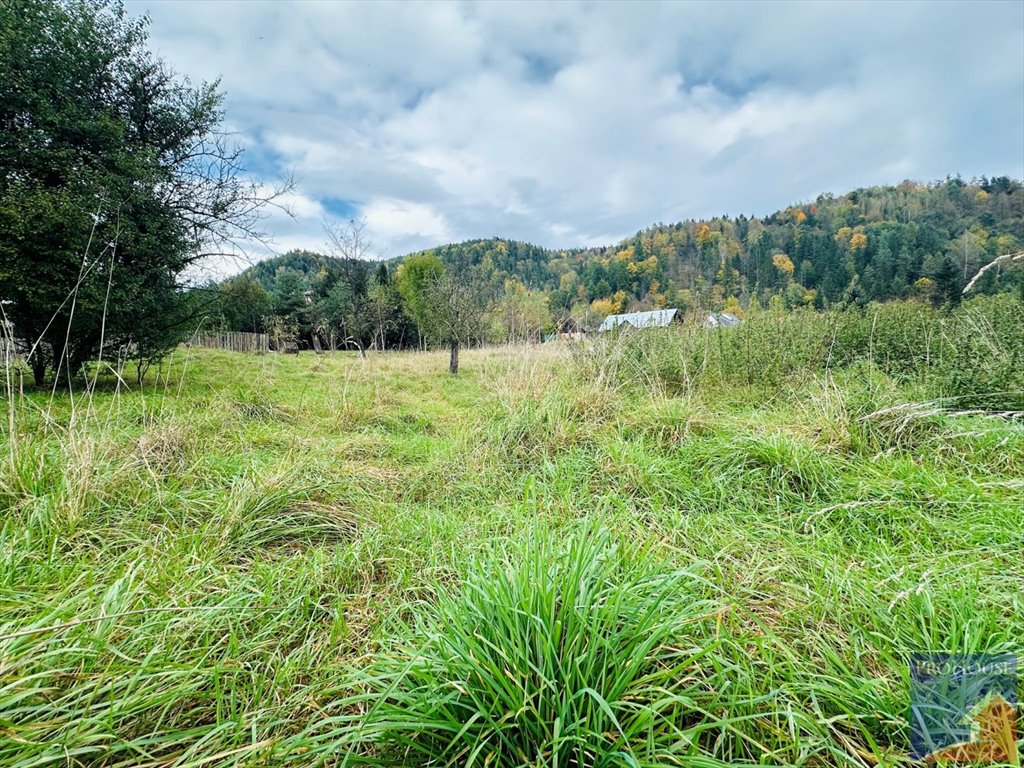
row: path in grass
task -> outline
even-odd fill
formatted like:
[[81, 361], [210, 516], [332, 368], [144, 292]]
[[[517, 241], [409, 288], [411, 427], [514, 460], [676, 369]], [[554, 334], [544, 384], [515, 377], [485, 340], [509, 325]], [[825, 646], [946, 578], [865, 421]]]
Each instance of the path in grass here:
[[336, 728], [316, 729], [337, 700], [352, 693], [350, 668], [362, 668], [391, 643], [394, 616], [428, 610], [438, 584], [457, 588], [476, 558], [597, 526], [644, 558], [695, 569], [719, 612], [692, 640], [708, 650], [701, 663], [704, 727], [690, 750], [719, 760], [791, 764], [862, 764], [906, 753], [906, 655], [917, 650], [1020, 651], [1024, 628], [1024, 488], [1024, 428], [985, 418], [861, 418], [908, 395], [887, 382], [854, 375], [806, 379], [782, 394], [730, 387], [679, 400], [628, 387], [612, 389], [575, 376], [568, 356], [554, 351], [486, 350], [466, 353], [463, 374], [449, 378], [441, 355], [255, 357], [207, 352], [176, 355], [165, 382], [131, 394], [100, 390], [92, 400], [62, 398], [48, 410], [43, 394], [16, 400], [14, 440], [5, 432], [0, 550], [0, 763], [14, 765], [262, 765], [290, 760], [335, 759], [348, 736]]

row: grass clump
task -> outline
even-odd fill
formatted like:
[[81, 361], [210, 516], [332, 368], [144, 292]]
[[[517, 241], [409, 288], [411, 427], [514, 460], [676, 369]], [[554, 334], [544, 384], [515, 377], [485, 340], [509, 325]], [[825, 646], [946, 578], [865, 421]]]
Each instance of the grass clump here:
[[283, 408], [258, 391], [246, 388], [239, 391], [234, 401], [234, 405], [244, 418], [255, 421], [272, 421], [276, 420], [287, 421], [291, 420], [291, 415]]
[[560, 545], [549, 535], [524, 548], [483, 558], [471, 571], [459, 591], [442, 590], [435, 606], [419, 604], [398, 631], [395, 646], [359, 678], [368, 691], [356, 698], [366, 709], [357, 764], [484, 766], [506, 768], [533, 766], [656, 766], [673, 757], [693, 753], [696, 733], [707, 724], [697, 705], [703, 683], [696, 667], [714, 644], [695, 639], [706, 634], [719, 608], [694, 570], [668, 567], [644, 547], [626, 548], [592, 523]]

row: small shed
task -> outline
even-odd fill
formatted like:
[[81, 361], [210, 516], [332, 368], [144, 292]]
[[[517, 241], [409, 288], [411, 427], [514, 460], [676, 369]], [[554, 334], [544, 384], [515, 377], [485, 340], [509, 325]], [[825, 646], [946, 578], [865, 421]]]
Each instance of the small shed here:
[[638, 329], [666, 327], [676, 322], [680, 322], [681, 318], [677, 309], [658, 310], [612, 315], [607, 316], [599, 327], [599, 332], [606, 332], [624, 326], [628, 326]]
[[734, 314], [729, 312], [723, 312], [715, 313], [713, 312], [708, 314], [703, 324], [704, 328], [731, 327], [737, 327], [742, 323], [741, 319]]

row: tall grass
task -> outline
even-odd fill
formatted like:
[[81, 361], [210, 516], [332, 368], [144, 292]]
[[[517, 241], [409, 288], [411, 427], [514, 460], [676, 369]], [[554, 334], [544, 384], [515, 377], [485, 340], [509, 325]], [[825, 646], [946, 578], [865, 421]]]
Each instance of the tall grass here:
[[[1023, 652], [1024, 428], [1019, 420], [960, 400], [939, 364], [900, 366], [876, 332], [855, 356], [840, 359], [825, 321], [807, 317], [806, 331], [753, 367], [731, 357], [760, 337], [724, 332], [626, 338], [607, 350], [571, 353], [556, 347], [471, 350], [459, 378], [447, 377], [439, 355], [256, 357], [204, 350], [173, 358], [161, 385], [130, 389], [101, 376], [89, 397], [13, 391], [0, 448], [0, 764], [15, 766], [247, 766], [374, 763], [410, 766], [750, 764], [860, 766], [906, 763], [907, 657], [921, 650]], [[996, 372], [1020, 350], [1006, 316], [972, 303], [954, 316], [922, 316], [950, 338], [975, 337]], [[766, 320], [736, 330], [779, 335], [795, 327]], [[867, 314], [849, 322], [878, 327]]]
[[959, 407], [1024, 411], [1024, 303], [1017, 296], [1008, 295], [975, 298], [946, 313], [916, 302], [894, 302], [829, 312], [798, 311], [782, 315], [759, 312], [748, 318], [740, 328], [710, 330], [694, 326], [599, 337], [594, 344], [576, 346], [576, 359], [581, 375], [598, 382], [632, 382], [668, 393], [689, 395], [710, 388], [726, 389], [742, 385], [773, 389], [802, 387], [813, 374], [864, 363], [904, 384], [918, 387], [926, 396], [951, 400]]

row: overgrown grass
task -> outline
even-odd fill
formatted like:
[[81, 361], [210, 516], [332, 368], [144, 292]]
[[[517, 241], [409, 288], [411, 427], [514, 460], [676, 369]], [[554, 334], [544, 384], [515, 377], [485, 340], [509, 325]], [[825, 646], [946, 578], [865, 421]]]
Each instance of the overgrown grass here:
[[[788, 765], [898, 765], [907, 762], [907, 658], [918, 650], [1024, 652], [1024, 424], [948, 397], [949, 368], [904, 369], [873, 351], [837, 362], [811, 318], [805, 332], [744, 373], [741, 348], [776, 326], [749, 324], [751, 338], [719, 332], [661, 342], [656, 333], [577, 355], [558, 347], [469, 350], [459, 377], [448, 377], [440, 355], [260, 357], [197, 351], [176, 354], [158, 385], [133, 392], [105, 383], [91, 397], [29, 392], [8, 398], [0, 465], [0, 764], [16, 766], [247, 766], [327, 764], [542, 766], [767, 764]], [[1020, 355], [1019, 340], [1000, 329], [1001, 354]]]
[[712, 387], [797, 388], [805, 385], [811, 375], [864, 362], [902, 385], [916, 388], [920, 394], [945, 400], [960, 408], [1024, 411], [1024, 302], [1014, 295], [973, 298], [953, 310], [938, 311], [917, 302], [893, 302], [825, 313], [808, 310], [778, 315], [763, 311], [750, 316], [739, 329], [721, 329], [713, 333], [697, 326], [650, 331], [623, 342], [619, 334], [601, 338], [597, 344], [580, 347], [576, 362], [596, 380], [629, 381], [684, 396]]
[[662, 760], [695, 751], [702, 732], [721, 727], [727, 721], [706, 710], [709, 686], [700, 662], [716, 649], [712, 629], [721, 613], [696, 569], [674, 570], [641, 544], [613, 543], [607, 531], [590, 526], [558, 545], [549, 535], [473, 564], [458, 589], [441, 591], [432, 603], [410, 609], [411, 619], [389, 628], [397, 640], [354, 680], [367, 691], [335, 702], [340, 714], [316, 723], [307, 736], [318, 742], [353, 741], [352, 749], [371, 744], [375, 758], [360, 749], [352, 763], [422, 765], [557, 766], [660, 765]]

